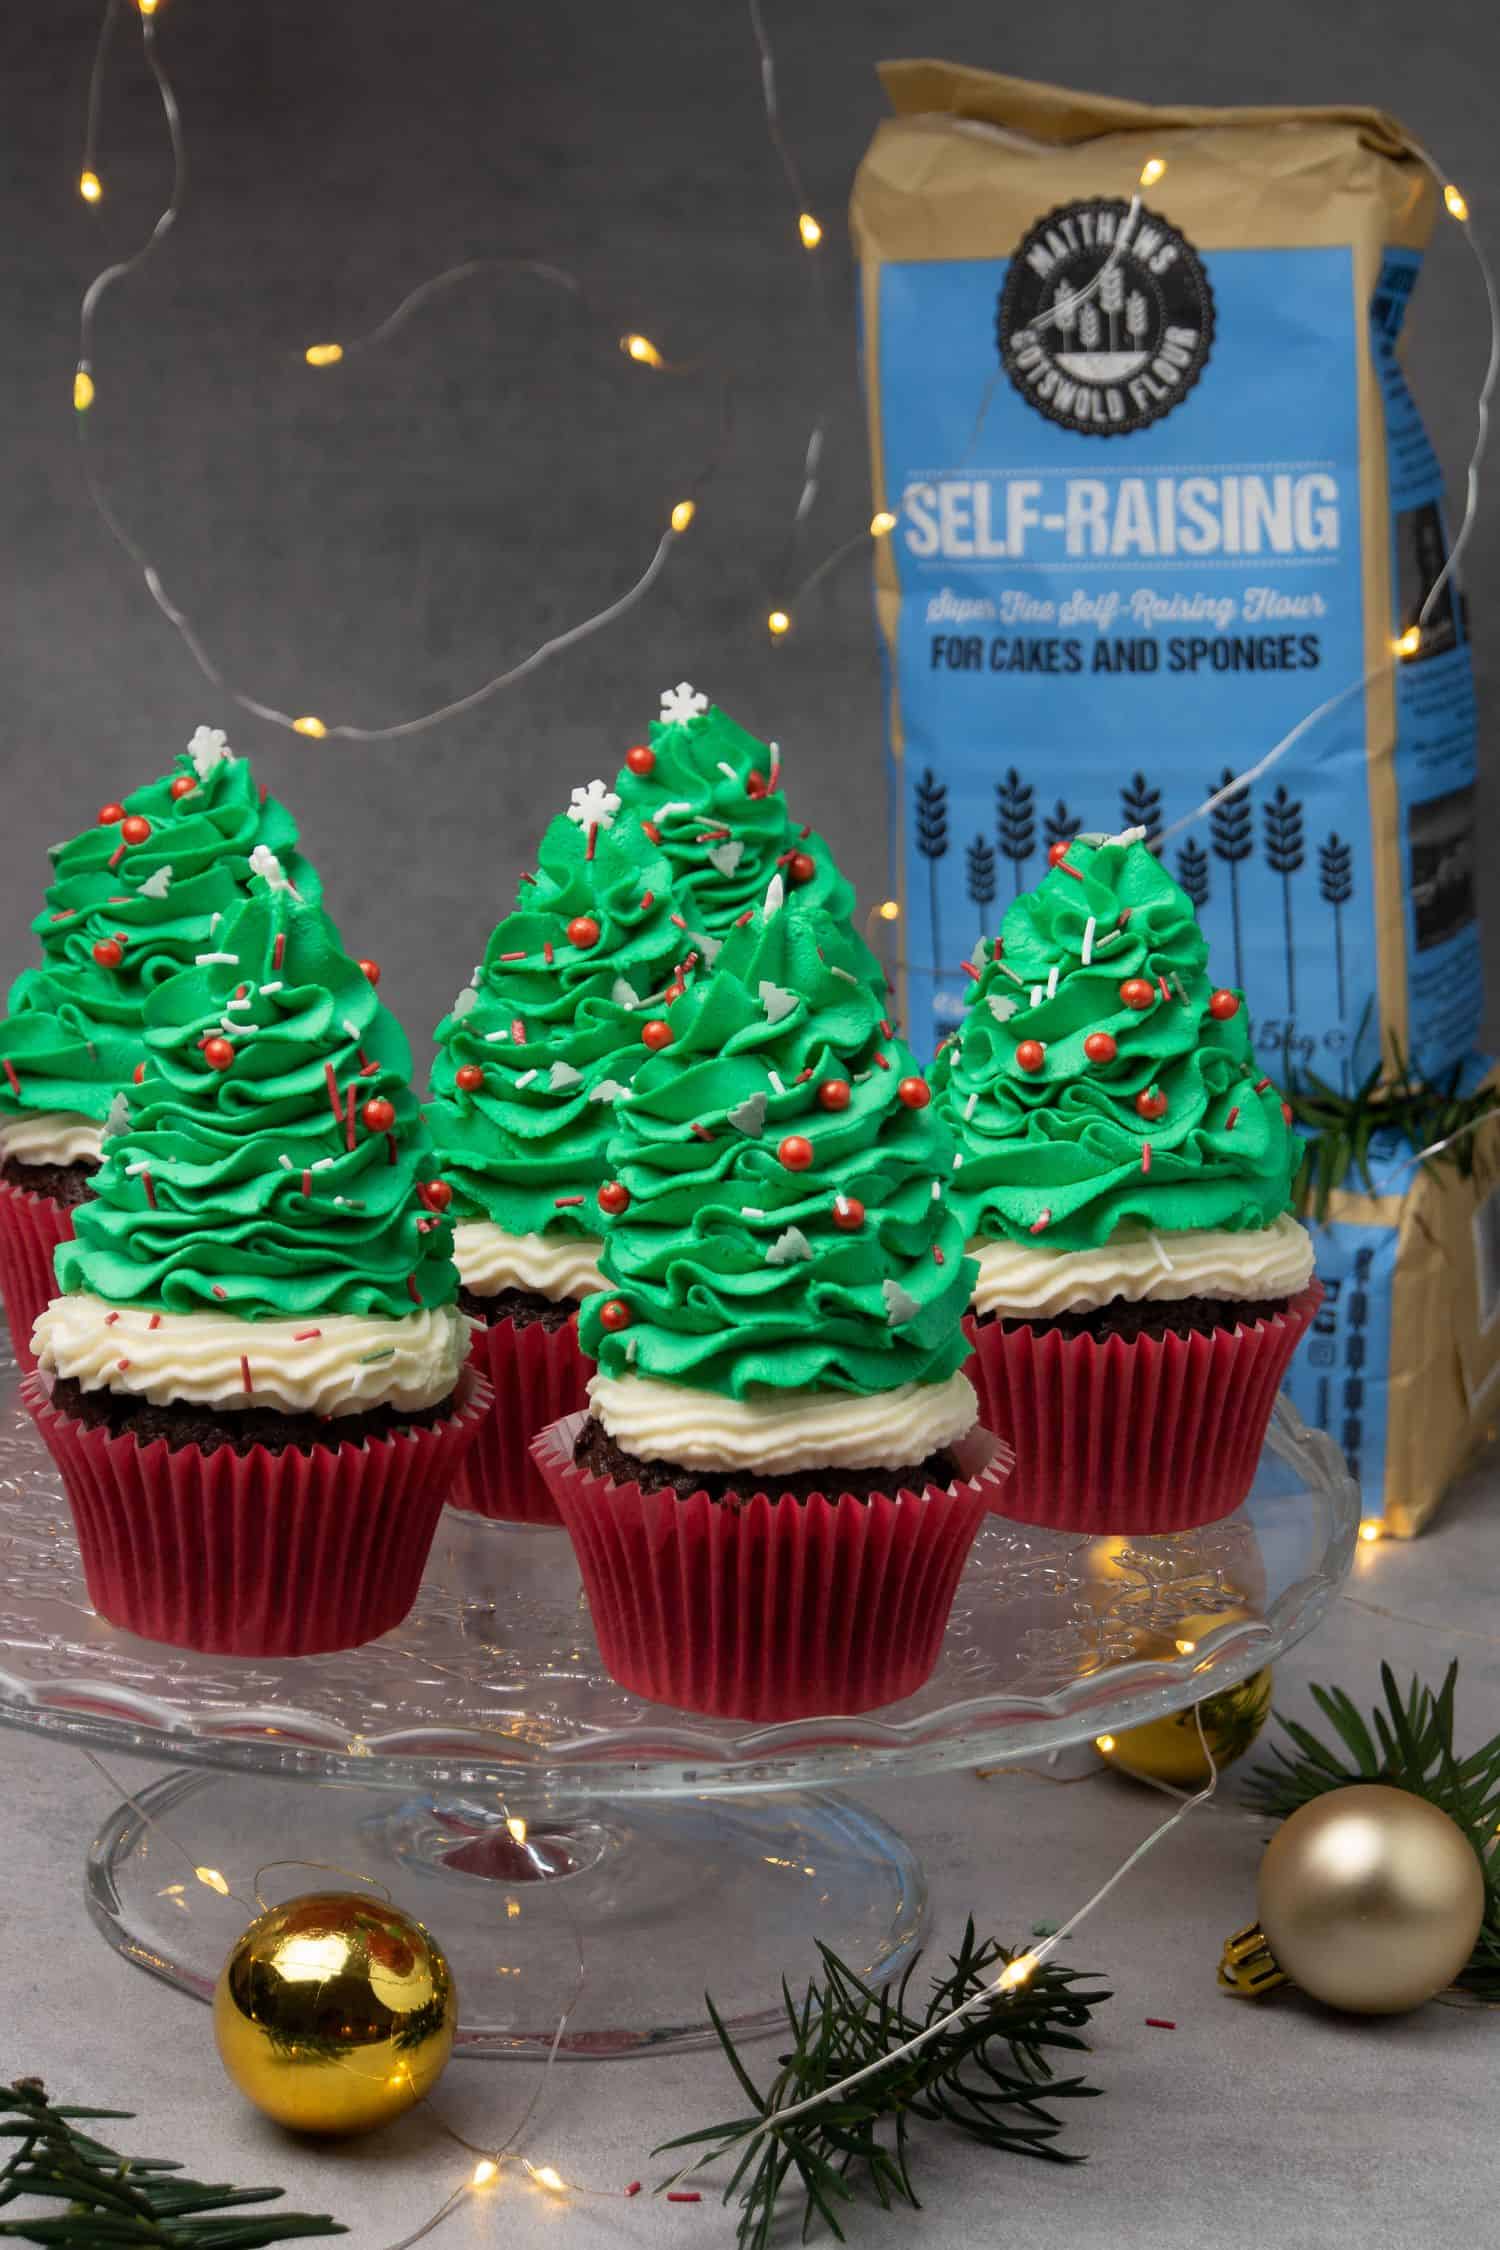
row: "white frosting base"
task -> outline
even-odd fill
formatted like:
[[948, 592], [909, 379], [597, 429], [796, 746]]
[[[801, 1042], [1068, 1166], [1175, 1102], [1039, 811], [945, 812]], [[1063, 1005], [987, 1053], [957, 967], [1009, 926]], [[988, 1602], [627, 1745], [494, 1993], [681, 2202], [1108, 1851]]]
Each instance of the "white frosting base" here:
[[593, 1413], [621, 1447], [643, 1459], [663, 1459], [691, 1469], [791, 1472], [828, 1467], [909, 1466], [965, 1435], [978, 1419], [975, 1392], [962, 1371], [939, 1384], [908, 1384], [871, 1396], [805, 1391], [748, 1401], [639, 1376], [613, 1377], [599, 1371], [588, 1386]]
[[455, 1259], [465, 1286], [477, 1295], [493, 1295], [510, 1288], [523, 1288], [557, 1300], [579, 1298], [606, 1285], [599, 1263], [603, 1243], [597, 1238], [538, 1234], [512, 1235], [490, 1221], [461, 1222], [455, 1226]]
[[0, 1116], [0, 1159], [39, 1165], [60, 1165], [100, 1158], [102, 1144], [103, 1122], [80, 1113], [39, 1111]]
[[1200, 1295], [1258, 1302], [1294, 1295], [1308, 1284], [1314, 1269], [1313, 1245], [1307, 1230], [1289, 1214], [1281, 1214], [1268, 1228], [1237, 1232], [1206, 1228], [1114, 1239], [1094, 1250], [1051, 1252], [1010, 1241], [978, 1239], [967, 1246], [980, 1268], [973, 1299], [975, 1311], [1041, 1319], [1092, 1308], [1114, 1300], [1168, 1300]]
[[[386, 1405], [407, 1412], [434, 1405], [453, 1392], [471, 1347], [470, 1323], [456, 1307], [419, 1310], [395, 1320], [373, 1315], [339, 1314], [252, 1322], [217, 1312], [178, 1314], [112, 1308], [90, 1293], [56, 1297], [34, 1324], [33, 1348], [41, 1368], [92, 1389], [144, 1397], [155, 1404], [203, 1403], [224, 1411], [260, 1408], [333, 1417], [361, 1413]], [[242, 1356], [248, 1363], [251, 1387], [247, 1393]]]

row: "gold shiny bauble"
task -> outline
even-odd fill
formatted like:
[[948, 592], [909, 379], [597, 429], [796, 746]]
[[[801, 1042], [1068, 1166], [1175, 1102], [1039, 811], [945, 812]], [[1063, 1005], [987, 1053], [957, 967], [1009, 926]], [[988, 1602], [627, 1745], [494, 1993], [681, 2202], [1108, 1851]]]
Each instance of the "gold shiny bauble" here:
[[449, 2059], [456, 2020], [456, 1993], [446, 1958], [420, 1922], [369, 1895], [325, 1893], [300, 1897], [263, 1913], [239, 1938], [220, 1973], [214, 1996], [214, 2029], [221, 2058], [232, 2081], [261, 2111], [283, 2125], [311, 2133], [360, 2133], [397, 2116], [430, 2091]]
[[1447, 1814], [1411, 1792], [1371, 1783], [1338, 1788], [1297, 1809], [1277, 1832], [1262, 1861], [1257, 1898], [1260, 1925], [1275, 1961], [1292, 1981], [1329, 2006], [1363, 2014], [1399, 2013], [1415, 2008], [1449, 1985], [1466, 1964], [1479, 1933], [1486, 1900], [1480, 1860], [1467, 1837]]
[[[1108, 1763], [1133, 1774], [1181, 1788], [1196, 1789], [1207, 1785], [1211, 1770], [1204, 1749], [1205, 1739], [1218, 1771], [1228, 1767], [1252, 1746], [1269, 1716], [1272, 1698], [1272, 1671], [1267, 1667], [1205, 1699], [1197, 1708], [1202, 1717], [1203, 1741], [1193, 1708], [1095, 1739], [1095, 1747]], [[1242, 1608], [1185, 1615], [1170, 1628], [1141, 1635], [1136, 1650], [1140, 1656], [1191, 1656], [1197, 1644], [1228, 1624], [1252, 1620], [1254, 1613]]]

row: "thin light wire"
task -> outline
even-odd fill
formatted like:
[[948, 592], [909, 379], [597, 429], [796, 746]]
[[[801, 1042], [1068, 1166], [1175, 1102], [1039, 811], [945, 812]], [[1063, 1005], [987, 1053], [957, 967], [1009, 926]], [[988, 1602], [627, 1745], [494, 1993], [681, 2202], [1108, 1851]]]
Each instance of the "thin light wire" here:
[[258, 1909], [233, 1889], [219, 1871], [202, 1869], [192, 1856], [165, 1825], [149, 1812], [137, 1797], [123, 1787], [95, 1753], [79, 1743], [80, 1754], [91, 1764], [114, 1794], [135, 1813], [147, 1831], [166, 1844], [202, 1882], [208, 1872], [218, 1877], [215, 1883], [205, 1883], [216, 1895], [231, 1898], [252, 1917]]
[[105, 12], [95, 50], [89, 78], [83, 151], [80, 176], [97, 173], [97, 151], [105, 66], [118, 17], [119, 0], [106, 0]]
[[[311, 729], [291, 713], [243, 691], [228, 680], [186, 612], [170, 594], [154, 562], [118, 516], [89, 458], [89, 403], [74, 415], [87, 492], [106, 530], [139, 571], [152, 601], [180, 638], [200, 673], [219, 693], [258, 720], [299, 734], [364, 743], [402, 740], [474, 710], [562, 653], [617, 622], [643, 601], [657, 581], [681, 532], [671, 525], [660, 536], [644, 568], [620, 596], [548, 640], [474, 690], [413, 718], [381, 728], [317, 721]], [[88, 285], [80, 306], [77, 375], [92, 384], [94, 327], [99, 307], [109, 288], [134, 273], [164, 238], [182, 211], [188, 169], [180, 110], [158, 52], [154, 19], [139, 17], [145, 55], [159, 94], [172, 152], [173, 174], [168, 198], [145, 242], [131, 255], [104, 268]], [[589, 305], [577, 276], [541, 260], [488, 258], [466, 261], [420, 283], [375, 327], [342, 348], [343, 356], [377, 347], [438, 293], [482, 273], [527, 273]], [[705, 464], [679, 487], [678, 499], [696, 504], [727, 453], [733, 432], [733, 402], [728, 377], [721, 373], [717, 439]], [[105, 64], [120, 0], [106, 0], [91, 71], [86, 132], [87, 166], [93, 170]], [[677, 375], [694, 373], [704, 362], [675, 363], [658, 358], [657, 370]]]

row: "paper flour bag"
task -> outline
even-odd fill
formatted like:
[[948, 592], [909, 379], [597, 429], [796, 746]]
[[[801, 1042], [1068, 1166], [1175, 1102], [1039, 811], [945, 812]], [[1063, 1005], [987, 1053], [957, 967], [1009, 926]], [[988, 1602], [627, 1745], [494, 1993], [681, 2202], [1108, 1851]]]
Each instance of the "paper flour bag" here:
[[876, 550], [878, 620], [887, 668], [896, 885], [903, 910], [904, 1018], [919, 1049], [960, 1015], [963, 956], [1068, 834], [1140, 824], [1155, 838], [1326, 703], [1273, 771], [1161, 846], [1200, 911], [1218, 974], [1247, 990], [1261, 1059], [1288, 1081], [1306, 1069], [1349, 1089], [1396, 1040], [1418, 1074], [1436, 1075], [1476, 1045], [1482, 997], [1474, 899], [1474, 698], [1462, 606], [1446, 586], [1409, 660], [1393, 652], [1447, 556], [1440, 473], [1394, 353], [1434, 209], [1434, 186], [1396, 123], [1374, 111], [1154, 109], [931, 63], [893, 63], [881, 73], [897, 114], [876, 131], [852, 198], [876, 504], [899, 518]]

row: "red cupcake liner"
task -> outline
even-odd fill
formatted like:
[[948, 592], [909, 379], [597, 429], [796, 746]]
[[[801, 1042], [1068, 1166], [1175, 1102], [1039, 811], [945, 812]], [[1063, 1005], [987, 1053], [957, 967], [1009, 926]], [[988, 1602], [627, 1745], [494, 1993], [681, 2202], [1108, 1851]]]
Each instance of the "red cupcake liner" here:
[[531, 1451], [531, 1440], [551, 1423], [587, 1406], [587, 1385], [594, 1368], [578, 1346], [577, 1321], [573, 1316], [563, 1328], [549, 1332], [538, 1321], [519, 1327], [509, 1318], [476, 1330], [469, 1363], [485, 1377], [493, 1392], [493, 1404], [463, 1464], [449, 1499], [452, 1506], [493, 1520], [559, 1526], [562, 1520]]
[[573, 1446], [585, 1416], [574, 1413], [542, 1433], [532, 1447], [575, 1548], [604, 1665], [619, 1684], [644, 1697], [698, 1713], [772, 1723], [825, 1714], [860, 1712], [905, 1698], [926, 1682], [936, 1663], [963, 1563], [1008, 1468], [1008, 1455], [987, 1430], [976, 1429], [954, 1449], [965, 1481], [871, 1498], [817, 1495], [805, 1501], [760, 1490], [739, 1505], [718, 1504], [701, 1491], [687, 1498], [597, 1476], [573, 1463]]
[[1323, 1296], [1315, 1279], [1280, 1312], [1233, 1328], [1151, 1338], [1073, 1336], [969, 1316], [964, 1326], [975, 1352], [966, 1369], [979, 1397], [981, 1421], [1014, 1450], [1016, 1465], [996, 1509], [1007, 1518], [1070, 1531], [1143, 1535], [1197, 1528], [1231, 1514], [1246, 1498], [1256, 1472], [1275, 1398], [1289, 1363]]
[[475, 1437], [489, 1403], [483, 1378], [464, 1368], [453, 1413], [441, 1423], [305, 1451], [169, 1449], [164, 1437], [143, 1444], [132, 1435], [89, 1427], [53, 1406], [49, 1378], [40, 1370], [26, 1377], [21, 1393], [64, 1480], [92, 1605], [101, 1617], [146, 1639], [205, 1652], [245, 1656], [291, 1656], [356, 1646], [398, 1625], [414, 1602], [440, 1515], [462, 1455]]
[[53, 1262], [56, 1246], [73, 1238], [73, 1212], [51, 1198], [0, 1180], [0, 1288], [17, 1364], [24, 1375], [37, 1364], [30, 1344], [35, 1321], [57, 1293]]

